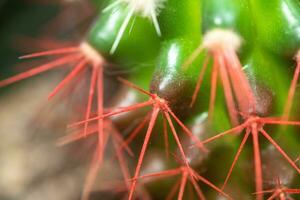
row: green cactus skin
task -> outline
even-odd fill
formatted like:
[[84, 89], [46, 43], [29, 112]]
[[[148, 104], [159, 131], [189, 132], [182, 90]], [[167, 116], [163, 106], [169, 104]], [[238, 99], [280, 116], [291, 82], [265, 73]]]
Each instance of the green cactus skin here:
[[[201, 64], [201, 59], [199, 59], [191, 65], [186, 68], [182, 67], [183, 64], [188, 57], [201, 42], [201, 22], [200, 11], [201, 5], [199, 1], [187, 0], [189, 1], [168, 0], [165, 6], [169, 8], [162, 11], [159, 18], [161, 24], [163, 37], [163, 41], [151, 84], [151, 92], [156, 93], [161, 97], [167, 100], [171, 106], [175, 106], [175, 109], [181, 112], [186, 110], [193, 90], [193, 86], [197, 80], [197, 76], [195, 76]], [[193, 24], [185, 23], [188, 21], [193, 21]], [[177, 10], [178, 6], [182, 9]]]
[[299, 48], [300, 37], [299, 33], [300, 23], [300, 5], [298, 1], [290, 0], [277, 0], [273, 1], [250, 1], [254, 19], [256, 24], [256, 29], [259, 43], [270, 51], [282, 57], [289, 58], [291, 59], [296, 53]]

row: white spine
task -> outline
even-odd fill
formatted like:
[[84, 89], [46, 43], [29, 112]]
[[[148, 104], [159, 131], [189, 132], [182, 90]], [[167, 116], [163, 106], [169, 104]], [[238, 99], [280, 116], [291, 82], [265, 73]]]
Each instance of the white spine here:
[[106, 12], [112, 9], [121, 3], [125, 3], [127, 5], [129, 12], [121, 26], [116, 38], [110, 51], [110, 54], [113, 54], [116, 50], [128, 25], [133, 15], [136, 14], [141, 16], [147, 18], [151, 19], [158, 36], [161, 36], [161, 32], [157, 18], [161, 10], [164, 6], [165, 5], [163, 5], [166, 0], [117, 0], [111, 4], [104, 9], [103, 12]]

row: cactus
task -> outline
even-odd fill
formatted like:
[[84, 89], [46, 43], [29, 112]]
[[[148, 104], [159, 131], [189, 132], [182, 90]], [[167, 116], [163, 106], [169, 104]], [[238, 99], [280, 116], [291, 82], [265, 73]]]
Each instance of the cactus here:
[[[0, 88], [60, 67], [72, 69], [50, 93], [48, 99], [56, 97], [70, 85], [79, 84], [80, 80], [88, 77], [87, 95], [84, 105], [78, 105], [86, 111], [79, 121], [72, 121], [67, 125], [71, 132], [58, 140], [58, 145], [65, 145], [79, 140], [83, 143], [94, 134], [97, 138], [91, 162], [82, 191], [81, 200], [88, 200], [92, 191], [97, 190], [94, 186], [112, 146], [122, 175], [112, 182], [121, 182], [118, 186], [112, 186], [111, 193], [118, 193], [126, 199], [249, 199], [295, 199], [300, 198], [299, 158], [300, 150], [298, 103], [297, 98], [297, 86], [300, 69], [300, 3], [295, 0], [184, 0], [111, 0], [107, 2], [95, 0], [81, 4], [88, 4], [94, 18], [75, 45], [57, 48], [21, 56], [20, 59], [52, 58], [28, 70], [0, 81]], [[118, 87], [107, 90], [109, 82], [104, 79], [109, 76]], [[62, 34], [69, 36], [67, 31], [62, 28], [53, 33], [53, 37]], [[117, 76], [107, 75], [115, 70], [120, 71]], [[160, 167], [156, 169], [153, 165], [157, 162]], [[136, 126], [128, 133], [128, 127]], [[77, 91], [76, 96], [83, 95]]]

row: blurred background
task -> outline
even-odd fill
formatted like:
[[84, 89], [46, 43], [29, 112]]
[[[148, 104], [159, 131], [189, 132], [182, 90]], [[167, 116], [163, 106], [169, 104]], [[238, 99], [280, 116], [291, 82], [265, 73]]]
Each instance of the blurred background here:
[[[78, 97], [64, 98], [56, 98], [51, 101], [47, 101], [47, 95], [64, 75], [66, 71], [54, 70], [55, 72], [48, 73], [0, 89], [0, 200], [75, 200], [80, 198], [81, 193], [90, 157], [88, 142], [84, 144], [79, 142], [63, 147], [59, 147], [55, 144], [58, 138], [65, 135], [67, 123], [81, 112], [80, 108], [74, 110], [74, 102], [81, 101]], [[71, 45], [75, 41], [82, 37], [82, 33], [94, 13], [92, 8], [88, 3], [52, 0], [0, 0], [0, 78], [3, 79], [17, 73], [36, 66], [41, 63], [37, 59], [25, 61], [17, 58], [20, 56], [29, 53]], [[96, 194], [92, 194], [92, 199], [99, 199]], [[102, 198], [107, 199], [105, 195], [101, 193]]]

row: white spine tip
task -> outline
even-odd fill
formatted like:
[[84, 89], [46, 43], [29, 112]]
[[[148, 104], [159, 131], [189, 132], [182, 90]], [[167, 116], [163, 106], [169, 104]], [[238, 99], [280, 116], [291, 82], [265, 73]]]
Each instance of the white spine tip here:
[[105, 61], [105, 60], [97, 50], [93, 48], [90, 44], [86, 42], [82, 42], [80, 45], [81, 52], [84, 56], [84, 57], [95, 65], [102, 65]]
[[135, 14], [136, 13], [142, 14], [140, 15], [144, 17], [152, 18], [154, 12], [157, 17], [160, 11], [164, 6], [164, 2], [167, 0], [120, 0], [126, 2], [130, 8], [134, 10]]
[[221, 50], [225, 50], [232, 49], [235, 51], [237, 51], [240, 47], [242, 43], [242, 39], [238, 34], [231, 30], [221, 29], [222, 28], [217, 28], [207, 32], [204, 36], [202, 46], [210, 51]]

